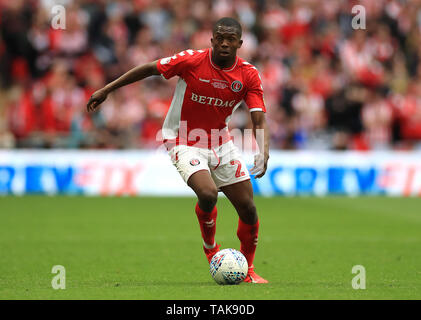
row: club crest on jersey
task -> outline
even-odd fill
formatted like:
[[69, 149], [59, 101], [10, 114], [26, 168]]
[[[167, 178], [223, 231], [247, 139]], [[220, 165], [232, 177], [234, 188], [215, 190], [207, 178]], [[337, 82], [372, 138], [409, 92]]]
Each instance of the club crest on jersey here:
[[243, 85], [239, 80], [235, 80], [237, 81], [232, 82], [231, 87], [232, 91], [237, 92], [241, 91], [243, 86]]
[[190, 159], [190, 163], [192, 166], [196, 166], [200, 164], [200, 161], [197, 159], [192, 159], [191, 161]]

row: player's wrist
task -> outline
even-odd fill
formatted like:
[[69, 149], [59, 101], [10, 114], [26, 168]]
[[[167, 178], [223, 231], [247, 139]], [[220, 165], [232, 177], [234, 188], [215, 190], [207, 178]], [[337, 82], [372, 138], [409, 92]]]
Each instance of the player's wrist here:
[[264, 152], [262, 155], [264, 159], [265, 162], [267, 162], [269, 158], [269, 153], [268, 152]]
[[269, 152], [260, 152], [256, 154], [256, 156], [266, 159], [270, 158], [269, 157]]
[[101, 90], [103, 94], [107, 95], [112, 91], [114, 90], [109, 86], [108, 85], [104, 87], [101, 89]]

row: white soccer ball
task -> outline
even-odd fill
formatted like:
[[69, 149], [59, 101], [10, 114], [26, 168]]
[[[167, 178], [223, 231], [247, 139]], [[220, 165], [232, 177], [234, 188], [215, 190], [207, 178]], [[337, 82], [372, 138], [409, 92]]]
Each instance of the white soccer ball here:
[[210, 271], [211, 275], [216, 282], [221, 285], [234, 284], [238, 284], [243, 281], [246, 277], [248, 272], [248, 264], [246, 259], [240, 251], [230, 248], [219, 251], [215, 254], [212, 259], [210, 263]]

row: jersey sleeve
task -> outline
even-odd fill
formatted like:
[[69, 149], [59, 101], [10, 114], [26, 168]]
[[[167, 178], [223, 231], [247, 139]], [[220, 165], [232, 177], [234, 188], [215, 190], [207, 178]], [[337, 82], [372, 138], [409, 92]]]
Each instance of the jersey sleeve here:
[[244, 100], [249, 109], [250, 112], [259, 111], [266, 112], [266, 108], [263, 96], [263, 88], [261, 79], [259, 73], [255, 67], [251, 67], [248, 75], [248, 79], [247, 92]]
[[183, 72], [191, 65], [193, 58], [197, 51], [191, 49], [180, 52], [173, 56], [160, 59], [157, 63], [157, 69], [165, 79], [169, 79], [175, 76], [183, 77]]

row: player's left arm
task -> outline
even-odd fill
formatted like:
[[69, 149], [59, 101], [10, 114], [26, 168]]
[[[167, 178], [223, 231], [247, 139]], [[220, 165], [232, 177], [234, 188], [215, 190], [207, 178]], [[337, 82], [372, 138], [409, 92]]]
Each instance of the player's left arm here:
[[259, 153], [255, 155], [254, 166], [250, 171], [251, 174], [255, 175], [255, 178], [261, 178], [265, 173], [267, 169], [267, 164], [269, 157], [269, 140], [270, 135], [265, 116], [266, 108], [263, 93], [262, 81], [257, 69], [249, 64], [246, 64], [247, 68], [247, 92], [244, 100], [250, 111], [253, 128], [253, 133], [259, 148]]
[[251, 174], [255, 174], [255, 178], [260, 178], [266, 173], [269, 156], [269, 144], [270, 136], [268, 127], [266, 122], [265, 113], [262, 111], [251, 111], [251, 117], [253, 128], [253, 133], [259, 148], [259, 153], [255, 156], [254, 163], [254, 167], [250, 171]]

